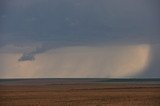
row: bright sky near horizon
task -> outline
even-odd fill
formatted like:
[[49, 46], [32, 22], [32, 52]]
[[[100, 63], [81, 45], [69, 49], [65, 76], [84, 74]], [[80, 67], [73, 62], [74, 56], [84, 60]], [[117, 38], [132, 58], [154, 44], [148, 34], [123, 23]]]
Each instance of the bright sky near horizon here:
[[160, 4], [159, 0], [138, 0], [140, 1], [132, 0], [91, 0], [1, 0], [0, 3], [0, 78], [46, 78], [50, 77], [55, 78], [125, 78], [155, 78], [160, 77], [160, 23]]

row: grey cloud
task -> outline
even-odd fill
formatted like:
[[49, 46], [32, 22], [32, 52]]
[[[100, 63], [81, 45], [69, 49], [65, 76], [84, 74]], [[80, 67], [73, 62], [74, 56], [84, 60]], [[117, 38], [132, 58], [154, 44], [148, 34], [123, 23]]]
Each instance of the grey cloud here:
[[[28, 53], [23, 53], [23, 55], [17, 60], [20, 61], [31, 61], [35, 60], [35, 55], [45, 52], [51, 48], [51, 47], [49, 44], [47, 47], [47, 43], [46, 45], [41, 45], [43, 46], [38, 47], [34, 50]], [[45, 47], [44, 48], [44, 46], [45, 46]]]
[[22, 57], [19, 58], [18, 61], [31, 61], [35, 60], [34, 54], [28, 53], [30, 54], [23, 54]]
[[[120, 43], [134, 44], [141, 43], [150, 43], [154, 44], [156, 43], [160, 43], [160, 33], [159, 29], [160, 25], [160, 21], [159, 19], [160, 15], [158, 10], [159, 8], [159, 1], [145, 0], [138, 1], [130, 0], [113, 0], [115, 1], [107, 0], [101, 0], [97, 2], [97, 0], [60, 0], [6, 0], [1, 0], [0, 5], [5, 4], [2, 6], [0, 6], [0, 46], [11, 44], [21, 45], [25, 44], [24, 46], [32, 42], [37, 42], [42, 44], [43, 46], [35, 50], [28, 53], [24, 53], [20, 60], [32, 60], [36, 54], [43, 53], [48, 50], [54, 48], [76, 45], [92, 45], [108, 43], [113, 43], [111, 44]], [[5, 18], [3, 17], [5, 14]]]
[[[151, 8], [147, 8], [150, 2], [148, 4], [143, 0], [139, 2], [123, 0], [117, 1], [116, 2], [110, 1], [102, 0], [98, 2], [94, 0], [78, 1], [80, 0], [54, 0], [52, 1], [51, 0], [44, 2], [40, 2], [36, 1], [36, 4], [32, 5], [27, 8], [22, 8], [19, 6], [13, 8], [13, 6], [9, 6], [6, 14], [9, 16], [3, 22], [1, 30], [8, 32], [8, 31], [13, 32], [35, 32], [35, 35], [31, 35], [30, 39], [34, 39], [38, 41], [44, 41], [62, 39], [68, 40], [69, 39], [76, 39], [76, 38], [80, 40], [88, 38], [89, 39], [101, 37], [99, 38], [106, 39], [113, 36], [113, 39], [120, 37], [128, 37], [128, 34], [132, 33], [132, 36], [140, 36], [137, 34], [142, 34], [142, 36], [150, 36], [146, 34], [150, 33], [153, 34], [153, 32], [157, 32], [156, 27], [156, 22], [153, 20], [160, 14], [156, 13], [154, 14], [151, 12], [155, 11]], [[32, 0], [27, 2], [33, 2]], [[28, 20], [33, 20], [29, 22]], [[151, 36], [156, 36], [155, 34]], [[21, 36], [26, 36], [25, 34]], [[22, 0], [25, 1], [27, 0]]]

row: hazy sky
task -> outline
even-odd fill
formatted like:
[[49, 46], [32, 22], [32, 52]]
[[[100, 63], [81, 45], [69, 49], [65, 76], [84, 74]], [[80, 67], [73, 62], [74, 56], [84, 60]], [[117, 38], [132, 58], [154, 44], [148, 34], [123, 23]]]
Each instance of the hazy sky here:
[[141, 78], [145, 77], [149, 78], [156, 77], [160, 77], [160, 4], [159, 0], [0, 0], [0, 78], [21, 78], [54, 77], [65, 77], [69, 78], [74, 77], [83, 77], [89, 78], [94, 77], [103, 78], [118, 78], [135, 77]]

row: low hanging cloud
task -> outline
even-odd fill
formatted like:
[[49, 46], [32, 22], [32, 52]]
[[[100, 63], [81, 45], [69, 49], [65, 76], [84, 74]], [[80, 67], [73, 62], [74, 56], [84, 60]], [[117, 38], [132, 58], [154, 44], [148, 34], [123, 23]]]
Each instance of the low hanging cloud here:
[[35, 60], [34, 54], [30, 53], [28, 54], [24, 54], [17, 60], [20, 61], [31, 61]]
[[27, 53], [23, 53], [22, 56], [17, 60], [21, 62], [24, 61], [34, 61], [35, 60], [35, 56], [38, 54], [46, 52], [46, 51], [52, 49], [50, 48], [54, 48], [50, 45], [45, 44], [41, 45], [37, 47], [33, 50]]

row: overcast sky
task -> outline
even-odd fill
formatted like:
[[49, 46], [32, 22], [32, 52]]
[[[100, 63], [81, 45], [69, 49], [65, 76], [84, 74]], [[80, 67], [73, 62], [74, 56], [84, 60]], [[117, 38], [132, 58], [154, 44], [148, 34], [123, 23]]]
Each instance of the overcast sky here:
[[55, 77], [84, 77], [88, 78], [93, 77], [100, 77], [107, 78], [118, 77], [124, 78], [128, 77], [145, 78], [160, 77], [160, 10], [160, 4], [159, 0], [86, 0], [1, 0], [0, 3], [0, 78], [20, 78]]

